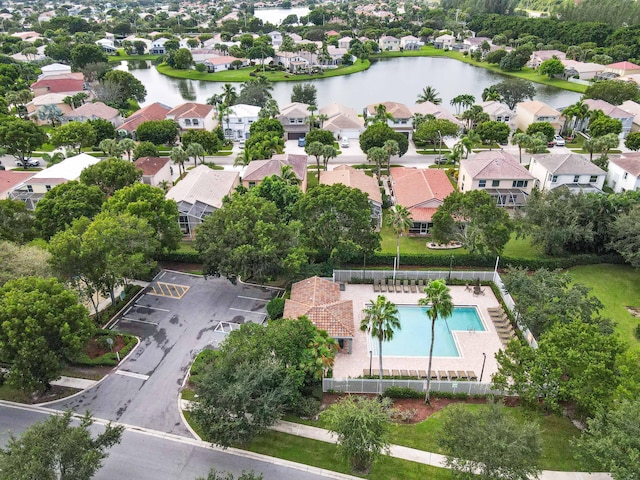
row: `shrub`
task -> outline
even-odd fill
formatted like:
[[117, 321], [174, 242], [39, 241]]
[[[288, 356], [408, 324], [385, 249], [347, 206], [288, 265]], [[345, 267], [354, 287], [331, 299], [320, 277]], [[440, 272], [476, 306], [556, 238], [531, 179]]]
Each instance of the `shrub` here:
[[298, 401], [296, 405], [296, 414], [302, 418], [313, 418], [319, 413], [321, 404], [320, 401], [313, 397], [303, 396]]
[[205, 349], [198, 354], [191, 367], [190, 372], [190, 381], [193, 383], [197, 383], [199, 377], [209, 364], [214, 363], [218, 355], [217, 351], [209, 349]]
[[269, 318], [269, 319], [273, 320], [277, 319], [282, 318], [284, 310], [285, 303], [285, 299], [278, 297], [271, 299], [267, 304], [266, 308]]
[[404, 399], [415, 398], [423, 398], [425, 394], [423, 392], [417, 391], [407, 387], [400, 387], [392, 386], [384, 390], [383, 397]]
[[637, 325], [634, 331], [635, 337], [640, 340], [640, 324], [638, 325]]

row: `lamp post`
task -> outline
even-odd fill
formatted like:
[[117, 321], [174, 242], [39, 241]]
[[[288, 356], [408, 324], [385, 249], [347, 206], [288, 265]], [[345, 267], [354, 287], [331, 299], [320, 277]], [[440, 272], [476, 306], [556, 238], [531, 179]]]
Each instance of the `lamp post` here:
[[452, 272], [452, 266], [454, 258], [454, 255], [451, 255], [450, 260], [450, 265], [448, 278], [449, 282], [451, 280]]
[[370, 357], [370, 362], [369, 375], [371, 378], [372, 374], [372, 350], [369, 351]]
[[479, 383], [483, 382], [482, 381], [484, 371], [486, 360], [486, 353], [483, 353], [483, 362], [481, 372], [479, 379]]
[[440, 131], [438, 129], [439, 141], [439, 148], [438, 163], [438, 167], [439, 169], [442, 161], [442, 135]]

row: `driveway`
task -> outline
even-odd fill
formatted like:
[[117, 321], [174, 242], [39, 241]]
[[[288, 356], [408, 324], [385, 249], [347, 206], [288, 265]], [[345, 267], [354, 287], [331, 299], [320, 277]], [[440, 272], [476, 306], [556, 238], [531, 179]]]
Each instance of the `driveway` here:
[[191, 436], [182, 423], [178, 406], [178, 396], [192, 360], [204, 347], [217, 345], [225, 337], [221, 330], [228, 330], [248, 321], [262, 323], [266, 317], [266, 304], [275, 294], [275, 290], [243, 284], [233, 285], [226, 278], [202, 277], [170, 271], [162, 271], [138, 299], [111, 327], [115, 330], [133, 334], [140, 338], [140, 346], [102, 382], [76, 397], [51, 404], [51, 408], [81, 412], [89, 410], [97, 417], [178, 435]]

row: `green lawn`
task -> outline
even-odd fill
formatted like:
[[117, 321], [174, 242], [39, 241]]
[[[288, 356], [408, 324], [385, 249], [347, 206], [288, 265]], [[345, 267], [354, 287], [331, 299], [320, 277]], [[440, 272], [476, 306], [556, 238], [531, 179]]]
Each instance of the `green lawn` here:
[[108, 62], [118, 62], [126, 60], [126, 61], [133, 60], [148, 60], [153, 61], [162, 56], [160, 55], [145, 54], [143, 55], [127, 55], [124, 49], [118, 49], [118, 55], [108, 55]]
[[568, 270], [575, 282], [585, 284], [593, 289], [592, 293], [603, 303], [604, 308], [601, 312], [603, 316], [610, 318], [617, 323], [617, 330], [625, 341], [629, 344], [631, 348], [636, 350], [640, 349], [640, 343], [634, 335], [634, 331], [640, 320], [634, 317], [626, 310], [624, 306], [640, 306], [640, 271], [628, 265], [599, 264], [601, 265], [577, 266]]

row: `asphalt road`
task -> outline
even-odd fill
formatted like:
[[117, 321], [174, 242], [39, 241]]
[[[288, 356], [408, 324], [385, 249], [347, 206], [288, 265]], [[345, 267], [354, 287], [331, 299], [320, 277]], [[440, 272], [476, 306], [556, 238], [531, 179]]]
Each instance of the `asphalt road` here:
[[[206, 443], [179, 437], [165, 435], [161, 432], [142, 431], [129, 428], [124, 431], [121, 443], [109, 450], [109, 457], [103, 462], [103, 467], [93, 479], [98, 480], [128, 479], [137, 480], [193, 480], [199, 476], [205, 476], [211, 468], [232, 473], [236, 476], [244, 470], [263, 473], [265, 480], [317, 480], [327, 477], [305, 471], [308, 467], [297, 464], [290, 466], [277, 465], [255, 458], [248, 458], [230, 451], [223, 452], [207, 447]], [[33, 423], [45, 420], [49, 415], [44, 412], [31, 410], [26, 407], [16, 408], [0, 404], [0, 446], [5, 446], [11, 430], [17, 436]], [[103, 430], [103, 426], [95, 424], [93, 428], [96, 433]]]
[[205, 278], [164, 270], [145, 290], [132, 307], [127, 309], [115, 325], [114, 329], [136, 335], [142, 340], [131, 356], [98, 385], [75, 397], [50, 404], [50, 408], [84, 413], [88, 409], [96, 417], [183, 436], [192, 437], [182, 422], [178, 404], [179, 392], [192, 361], [201, 350], [222, 340], [225, 335], [214, 331], [220, 322], [240, 324], [247, 321], [262, 322], [266, 316], [265, 309], [267, 301], [275, 295], [274, 290], [240, 284], [234, 285], [224, 278]]

